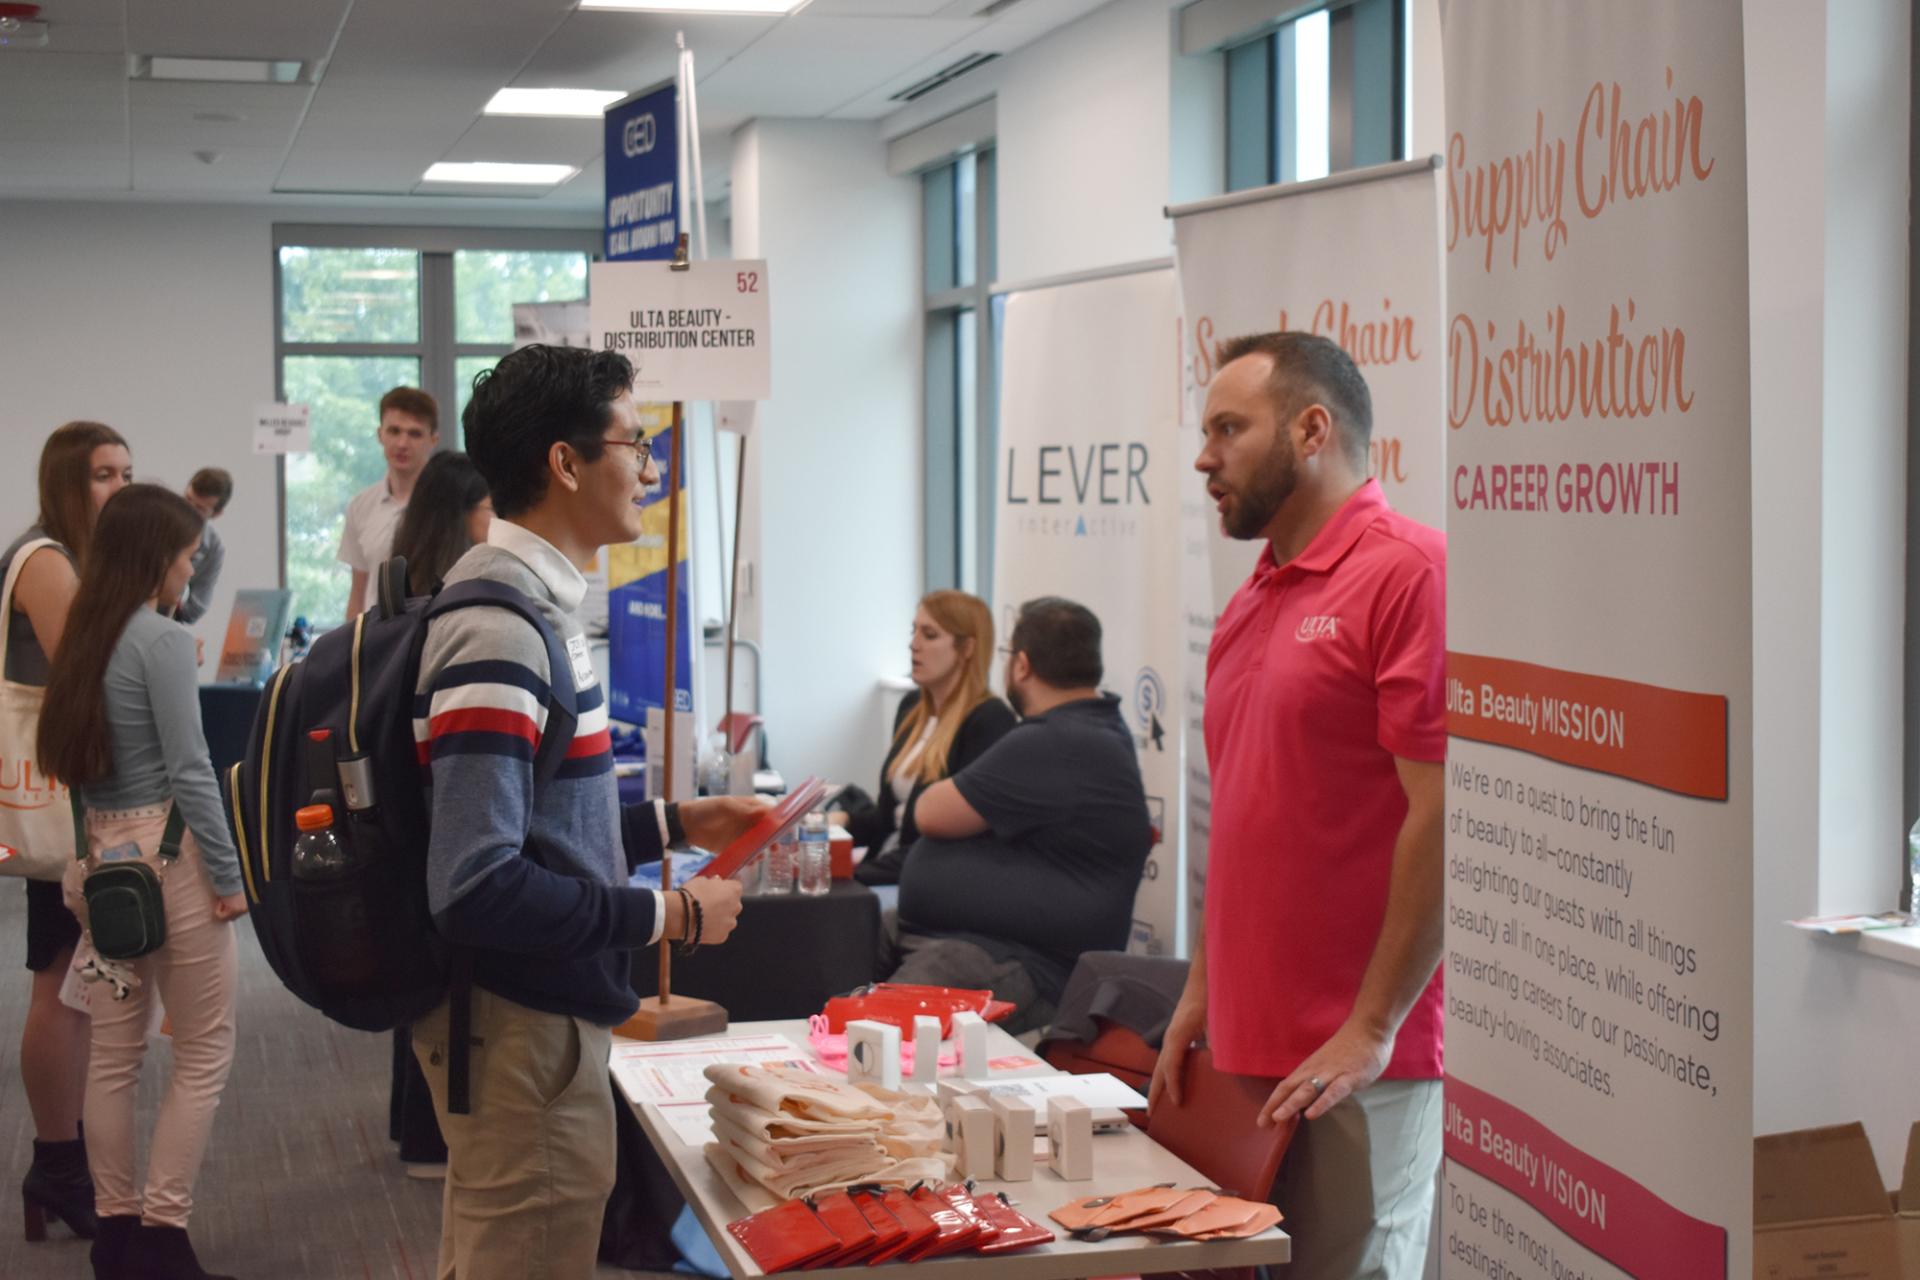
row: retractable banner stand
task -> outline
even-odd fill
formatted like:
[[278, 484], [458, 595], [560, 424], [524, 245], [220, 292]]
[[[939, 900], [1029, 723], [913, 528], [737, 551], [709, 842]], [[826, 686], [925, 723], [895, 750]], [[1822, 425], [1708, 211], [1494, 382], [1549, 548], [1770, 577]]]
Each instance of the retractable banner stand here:
[[[670, 81], [613, 104], [604, 114], [605, 260], [609, 263], [671, 260], [675, 254], [681, 212], [679, 102], [676, 84]], [[666, 582], [669, 512], [667, 476], [644, 499], [645, 531], [635, 543], [608, 547], [605, 572], [609, 645], [608, 711], [614, 719], [644, 724], [647, 710], [667, 705], [660, 657], [666, 644]], [[692, 550], [687, 511], [682, 508], [678, 544], [675, 708], [691, 713], [698, 649], [693, 640], [693, 576], [687, 562]], [[685, 454], [672, 428], [672, 405], [636, 385], [644, 431], [662, 458], [671, 458], [684, 486], [689, 482]], [[590, 303], [584, 316], [570, 312], [563, 323], [583, 325], [583, 345], [595, 346]], [[598, 301], [604, 265], [596, 267], [591, 292]], [[573, 345], [571, 331], [560, 336], [560, 345]]]
[[1000, 469], [995, 536], [995, 615], [1003, 644], [1020, 603], [1039, 596], [1061, 595], [1091, 608], [1103, 626], [1104, 687], [1118, 695], [1137, 746], [1155, 840], [1136, 900], [1130, 949], [1145, 954], [1174, 954], [1179, 945], [1179, 835], [1170, 825], [1179, 813], [1180, 745], [1177, 700], [1181, 676], [1179, 479], [1186, 442], [1181, 440], [1175, 290], [1172, 272], [1165, 268], [1011, 293], [1004, 298], [1000, 419]]
[[1443, 1275], [1707, 1279], [1751, 1274], [1752, 1166], [1751, 573], [1747, 244], [1741, 5], [1735, 0], [1629, 0], [1554, 6], [1456, 0], [1443, 6], [1449, 140], [1446, 154], [1448, 657], [1446, 1056]]
[[1183, 317], [1183, 401], [1188, 424], [1179, 468], [1186, 516], [1185, 615], [1188, 911], [1195, 926], [1202, 916], [1209, 832], [1210, 784], [1202, 727], [1206, 656], [1216, 617], [1251, 571], [1263, 544], [1225, 539], [1191, 459], [1200, 447], [1199, 425], [1220, 342], [1238, 336], [1292, 328], [1334, 339], [1353, 358], [1368, 383], [1372, 404], [1371, 472], [1396, 510], [1432, 527], [1444, 527], [1444, 366], [1439, 173], [1430, 159], [1377, 167], [1317, 182], [1277, 186], [1172, 209]]

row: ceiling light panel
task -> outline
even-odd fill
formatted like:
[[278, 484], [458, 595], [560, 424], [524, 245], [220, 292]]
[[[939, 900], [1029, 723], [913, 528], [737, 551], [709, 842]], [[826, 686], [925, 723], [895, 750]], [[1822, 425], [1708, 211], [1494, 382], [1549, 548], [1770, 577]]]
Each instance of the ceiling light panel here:
[[562, 88], [522, 88], [508, 87], [498, 91], [484, 108], [484, 114], [508, 116], [600, 118], [608, 106], [626, 96], [624, 91]]
[[423, 182], [454, 183], [473, 185], [555, 185], [573, 176], [579, 170], [569, 165], [472, 161], [468, 162], [439, 162], [430, 166], [422, 176]]
[[130, 78], [148, 80], [272, 84], [295, 84], [303, 81], [306, 64], [300, 60], [179, 57], [155, 55], [133, 57]]

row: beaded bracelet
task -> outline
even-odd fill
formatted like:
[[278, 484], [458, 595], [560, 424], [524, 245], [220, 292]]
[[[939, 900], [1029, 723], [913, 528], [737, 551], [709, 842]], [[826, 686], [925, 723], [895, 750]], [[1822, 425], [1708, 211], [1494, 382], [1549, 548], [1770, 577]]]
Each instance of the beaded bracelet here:
[[674, 891], [680, 895], [682, 903], [684, 936], [674, 944], [675, 953], [684, 956], [692, 953], [699, 946], [703, 925], [703, 916], [699, 903], [687, 889], [678, 888]]

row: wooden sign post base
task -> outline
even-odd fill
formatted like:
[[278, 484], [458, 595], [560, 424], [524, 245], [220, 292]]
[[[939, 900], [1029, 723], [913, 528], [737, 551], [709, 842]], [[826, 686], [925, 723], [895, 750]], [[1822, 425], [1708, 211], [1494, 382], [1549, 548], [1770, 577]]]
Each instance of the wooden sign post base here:
[[665, 1000], [658, 996], [642, 999], [637, 1013], [617, 1029], [617, 1033], [628, 1038], [649, 1041], [668, 1041], [723, 1033], [730, 1023], [727, 1011], [717, 1003], [674, 993]]

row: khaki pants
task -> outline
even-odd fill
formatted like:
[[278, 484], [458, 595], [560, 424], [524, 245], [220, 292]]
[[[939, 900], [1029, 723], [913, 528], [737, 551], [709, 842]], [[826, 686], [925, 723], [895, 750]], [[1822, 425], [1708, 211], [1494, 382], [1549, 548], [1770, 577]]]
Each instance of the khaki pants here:
[[1302, 1122], [1284, 1160], [1272, 1200], [1286, 1216], [1282, 1227], [1292, 1236], [1293, 1262], [1275, 1272], [1287, 1280], [1420, 1280], [1424, 1272], [1442, 1141], [1440, 1080], [1381, 1081], [1357, 1093], [1316, 1120]]
[[[91, 992], [91, 1046], [83, 1112], [96, 1210], [101, 1216], [141, 1216], [151, 1226], [187, 1227], [193, 1204], [193, 1189], [234, 1054], [238, 946], [233, 923], [215, 919], [214, 893], [192, 832], [183, 833], [180, 858], [161, 873], [167, 940], [158, 950], [125, 964], [140, 980], [125, 1000], [115, 1000], [102, 983]], [[173, 1063], [149, 1145], [144, 1187], [136, 1170], [136, 1100], [156, 997], [162, 1002], [171, 1025]], [[153, 861], [170, 808], [163, 804], [128, 811], [87, 811], [86, 828], [91, 854], [134, 843]], [[80, 893], [85, 868], [76, 860], [63, 881], [69, 903], [83, 917], [85, 905]]]
[[413, 1026], [413, 1047], [427, 1080], [448, 1152], [438, 1280], [584, 1280], [594, 1275], [603, 1215], [615, 1179], [615, 1124], [609, 1062], [612, 1032], [578, 1018], [535, 1011], [476, 988], [472, 993], [469, 1115], [450, 1115], [447, 1110], [448, 1010], [444, 1003]]

